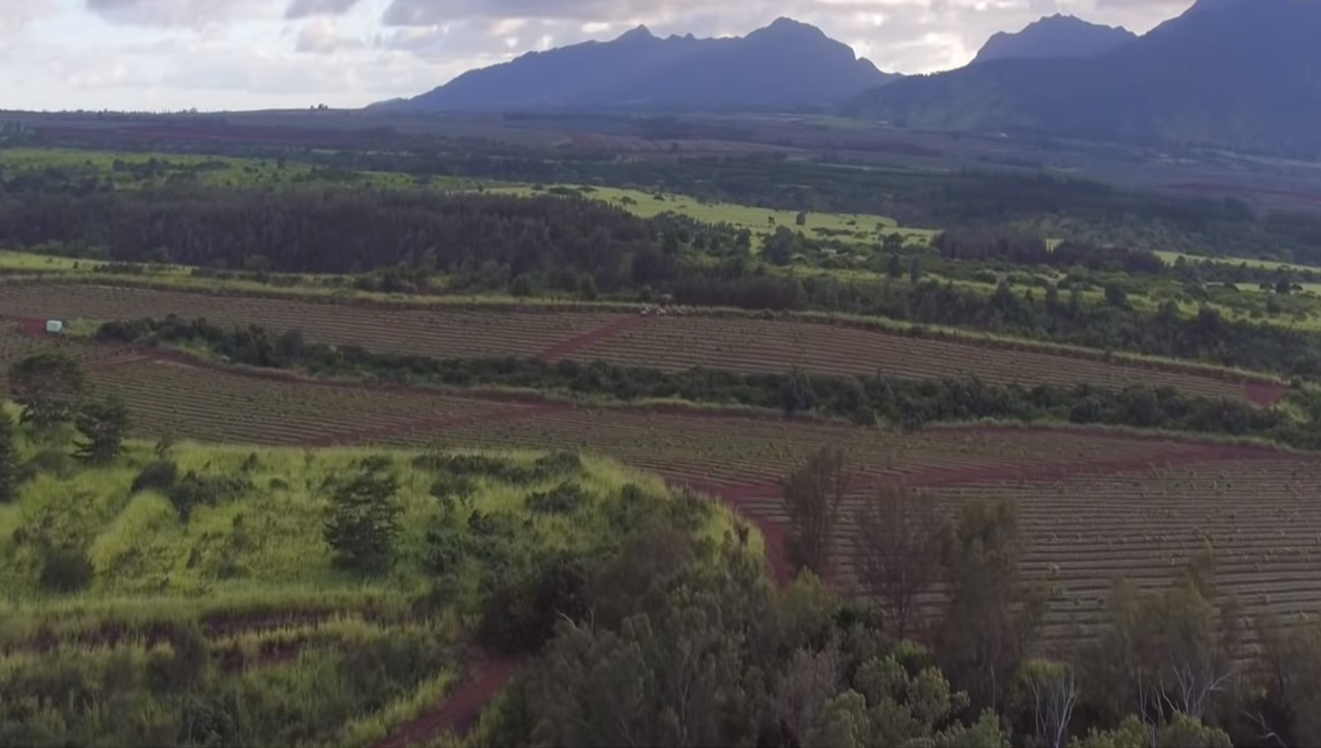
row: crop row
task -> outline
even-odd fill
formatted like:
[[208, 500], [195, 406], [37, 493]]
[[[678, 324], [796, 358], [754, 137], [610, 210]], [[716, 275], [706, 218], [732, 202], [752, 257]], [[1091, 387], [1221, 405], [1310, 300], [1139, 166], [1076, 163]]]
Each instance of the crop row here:
[[648, 317], [631, 326], [617, 325], [598, 339], [590, 335], [622, 317], [605, 313], [522, 309], [467, 310], [443, 308], [390, 310], [374, 306], [102, 286], [10, 283], [0, 293], [0, 316], [111, 319], [163, 316], [170, 313], [229, 326], [261, 325], [276, 331], [298, 328], [311, 340], [336, 344], [357, 344], [375, 351], [452, 358], [533, 356], [581, 337], [585, 348], [566, 347], [566, 355], [581, 360], [596, 360], [673, 371], [699, 366], [751, 373], [782, 373], [796, 367], [825, 374], [885, 375], [917, 379], [974, 376], [989, 383], [1069, 386], [1084, 382], [1116, 388], [1137, 384], [1174, 387], [1189, 394], [1243, 399], [1249, 396], [1243, 385], [1209, 376], [1060, 355], [1013, 350], [1005, 347], [917, 338], [889, 332], [798, 321], [692, 315]]
[[489, 417], [519, 406], [444, 396], [392, 392], [351, 386], [334, 387], [315, 384], [257, 379], [162, 361], [143, 360], [120, 366], [93, 369], [90, 379], [98, 393], [119, 393], [129, 404], [137, 434], [150, 437], [171, 429], [178, 437], [204, 441], [282, 445], [342, 443], [355, 440], [358, 434], [388, 432], [405, 433], [422, 425], [433, 429], [452, 419]]
[[[1023, 565], [1028, 577], [1043, 581], [1054, 574], [1064, 594], [1046, 622], [1053, 636], [1067, 636], [1072, 627], [1099, 624], [1106, 595], [1115, 578], [1124, 575], [1140, 587], [1155, 588], [1170, 582], [1192, 556], [1209, 549], [1214, 555], [1220, 593], [1237, 597], [1249, 614], [1271, 611], [1282, 615], [1321, 611], [1321, 460], [1262, 455], [1250, 459], [1050, 481], [987, 481], [931, 489], [926, 495], [946, 515], [973, 501], [1016, 501], [1027, 548]], [[836, 532], [837, 578], [844, 586], [856, 586], [857, 511], [871, 495], [859, 492], [846, 502], [843, 520]], [[769, 492], [740, 503], [740, 510], [757, 519], [783, 523], [786, 516], [777, 496]], [[938, 586], [925, 600], [930, 610], [941, 601]]]
[[1212, 397], [1244, 398], [1243, 386], [1207, 376], [1181, 374], [1078, 358], [919, 338], [899, 334], [822, 324], [775, 320], [698, 317], [655, 317], [632, 329], [589, 346], [579, 356], [668, 370], [680, 370], [698, 366], [725, 368], [754, 373], [779, 373], [793, 367], [822, 372], [868, 376], [879, 374], [916, 379], [976, 377], [988, 383], [1003, 384], [1019, 383], [1069, 386], [1082, 382], [1117, 388], [1138, 384], [1175, 387], [1185, 392]]
[[533, 356], [556, 341], [570, 338], [604, 324], [612, 315], [605, 313], [580, 313], [543, 310], [471, 311], [455, 309], [390, 309], [350, 303], [327, 303], [263, 297], [228, 296], [167, 290], [69, 284], [30, 284], [7, 283], [0, 294], [0, 316], [106, 320], [150, 317], [161, 318], [171, 313], [188, 320], [202, 318], [225, 327], [245, 327], [254, 323], [277, 333], [299, 328], [309, 340], [340, 345], [357, 344], [377, 352], [409, 354], [445, 358]]

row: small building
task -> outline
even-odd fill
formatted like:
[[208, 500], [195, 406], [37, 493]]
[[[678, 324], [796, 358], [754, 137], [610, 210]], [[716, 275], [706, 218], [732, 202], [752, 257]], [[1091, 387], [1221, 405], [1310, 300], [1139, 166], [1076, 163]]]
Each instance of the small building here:
[[64, 323], [59, 320], [46, 320], [45, 329], [48, 334], [60, 334], [64, 332]]

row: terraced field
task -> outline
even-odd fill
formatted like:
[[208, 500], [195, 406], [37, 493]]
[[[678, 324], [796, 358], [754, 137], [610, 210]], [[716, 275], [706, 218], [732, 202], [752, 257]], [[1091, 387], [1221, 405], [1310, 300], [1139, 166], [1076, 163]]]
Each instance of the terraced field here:
[[544, 310], [470, 311], [455, 309], [389, 309], [364, 305], [325, 303], [261, 297], [225, 296], [164, 290], [70, 284], [6, 283], [0, 286], [0, 317], [15, 319], [27, 317], [105, 320], [150, 317], [161, 318], [171, 313], [185, 319], [204, 318], [217, 325], [236, 327], [256, 324], [278, 332], [299, 328], [311, 340], [339, 345], [358, 344], [377, 352], [421, 355], [442, 358], [467, 358], [536, 355], [549, 344], [593, 330], [616, 316], [608, 313], [562, 313]]
[[[1250, 614], [1271, 611], [1286, 617], [1301, 612], [1316, 613], [1321, 603], [1321, 458], [1293, 457], [1263, 449], [1207, 448], [1201, 459], [1190, 453], [1179, 466], [1100, 472], [1083, 470], [1071, 477], [1042, 480], [1025, 471], [1024, 478], [973, 479], [966, 482], [934, 480], [927, 494], [945, 513], [972, 501], [1017, 500], [1029, 549], [1024, 565], [1028, 575], [1044, 581], [1053, 570], [1065, 596], [1047, 620], [1047, 638], [1063, 639], [1099, 622], [1108, 588], [1120, 574], [1149, 589], [1169, 582], [1192, 556], [1209, 546], [1217, 559], [1217, 580], [1223, 594], [1236, 596]], [[836, 540], [839, 553], [837, 582], [854, 585], [855, 521], [857, 508], [870, 497], [865, 491], [851, 499]], [[740, 501], [741, 511], [763, 521], [782, 522], [785, 517], [774, 494], [763, 492]], [[938, 589], [925, 600], [929, 607], [939, 603]]]
[[92, 386], [99, 394], [119, 393], [131, 407], [135, 434], [150, 438], [168, 429], [181, 438], [212, 442], [275, 445], [326, 446], [350, 442], [359, 443], [405, 439], [415, 432], [426, 432], [469, 420], [497, 420], [519, 413], [528, 406], [361, 387], [329, 385], [244, 376], [142, 357], [95, 367], [88, 373]]
[[879, 374], [918, 379], [973, 376], [990, 383], [1053, 384], [1067, 386], [1082, 382], [1117, 388], [1138, 384], [1175, 387], [1188, 393], [1214, 397], [1245, 398], [1244, 385], [1207, 376], [1169, 372], [1086, 359], [919, 338], [842, 326], [775, 320], [698, 317], [657, 317], [584, 348], [577, 356], [669, 370], [681, 370], [697, 366], [728, 368], [751, 373], [778, 373], [795, 366], [808, 370], [868, 376]]
[[[560, 403], [529, 403], [448, 396], [430, 391], [314, 382], [194, 365], [108, 347], [103, 359], [90, 362], [89, 377], [98, 393], [118, 392], [130, 403], [137, 435], [150, 437], [170, 428], [179, 438], [218, 442], [311, 446], [343, 444], [554, 449], [576, 449], [607, 456], [723, 497], [763, 527], [774, 554], [784, 524], [775, 479], [822, 445], [847, 445], [860, 474], [838, 535], [837, 583], [853, 584], [854, 513], [879, 482], [897, 479], [924, 490], [946, 511], [973, 500], [1018, 500], [1029, 545], [1027, 572], [1043, 579], [1054, 569], [1067, 598], [1049, 620], [1049, 637], [1063, 638], [1097, 620], [1105, 593], [1116, 574], [1128, 574], [1147, 586], [1170, 579], [1188, 558], [1208, 543], [1217, 553], [1224, 591], [1238, 595], [1251, 611], [1297, 612], [1321, 606], [1321, 459], [1260, 448], [1131, 436], [1092, 429], [934, 428], [912, 434], [823, 422], [791, 421], [676, 409], [582, 408]], [[22, 341], [0, 335], [0, 351], [16, 351]], [[926, 602], [938, 603], [938, 589]]]
[[990, 383], [1049, 384], [1067, 386], [1082, 382], [1117, 388], [1137, 384], [1171, 386], [1191, 394], [1271, 403], [1286, 391], [1284, 387], [1246, 384], [1213, 376], [959, 342], [924, 339], [880, 331], [801, 321], [699, 316], [640, 317], [632, 314], [504, 308], [473, 310], [450, 308], [412, 309], [267, 298], [211, 295], [174, 291], [65, 284], [6, 283], [0, 286], [0, 318], [116, 319], [163, 316], [170, 313], [229, 326], [256, 324], [278, 331], [299, 328], [311, 340], [336, 344], [357, 344], [378, 352], [415, 354], [441, 358], [517, 356], [595, 360], [669, 370], [703, 366], [752, 373], [781, 373], [795, 367], [817, 372], [863, 375], [883, 374], [918, 379], [974, 375]]

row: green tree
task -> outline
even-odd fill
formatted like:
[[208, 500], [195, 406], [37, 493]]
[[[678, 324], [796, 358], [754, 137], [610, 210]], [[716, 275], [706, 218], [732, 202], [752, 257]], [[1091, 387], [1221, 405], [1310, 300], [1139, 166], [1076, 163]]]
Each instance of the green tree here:
[[59, 351], [45, 351], [20, 360], [9, 369], [8, 378], [11, 397], [23, 408], [19, 423], [30, 426], [40, 432], [70, 421], [76, 412], [85, 392], [85, 377], [81, 364]]
[[89, 463], [104, 464], [113, 461], [120, 453], [130, 425], [130, 417], [128, 407], [121, 398], [112, 395], [104, 400], [85, 403], [78, 411], [75, 418], [75, 426], [81, 437], [76, 443], [76, 457]]
[[[1272, 616], [1265, 616], [1257, 622], [1260, 645], [1258, 658], [1259, 684], [1262, 690], [1262, 702], [1249, 711], [1249, 717], [1267, 737], [1273, 737], [1289, 745], [1321, 745], [1321, 625], [1313, 619], [1286, 625]], [[1270, 717], [1274, 717], [1280, 723], [1271, 725]]]
[[1114, 713], [1136, 713], [1143, 721], [1156, 723], [1167, 707], [1204, 720], [1212, 716], [1217, 700], [1232, 691], [1239, 673], [1242, 635], [1238, 605], [1232, 598], [1222, 603], [1216, 603], [1213, 559], [1204, 553], [1193, 560], [1178, 580], [1168, 590], [1142, 593], [1126, 580], [1117, 580], [1108, 600], [1107, 622], [1088, 658], [1091, 671], [1090, 692], [1110, 695], [1115, 701], [1109, 705]]
[[1028, 646], [1035, 640], [1050, 597], [1047, 590], [1026, 583], [1021, 576], [1021, 559], [1025, 549], [1020, 533], [1017, 505], [1009, 501], [995, 504], [975, 503], [965, 506], [955, 522], [947, 531], [942, 556], [948, 598], [937, 641], [937, 651], [947, 665], [945, 671], [958, 682], [965, 682], [976, 706], [999, 708], [1011, 676], [1018, 670]]
[[1114, 729], [1102, 731], [1094, 730], [1084, 739], [1070, 741], [1069, 748], [1232, 748], [1230, 737], [1222, 730], [1205, 725], [1200, 720], [1177, 711], [1163, 724], [1158, 727], [1145, 723], [1135, 715], [1128, 716]]
[[1070, 664], [1039, 659], [1027, 660], [1020, 668], [1015, 682], [1015, 700], [1019, 708], [1029, 716], [1038, 745], [1061, 748], [1066, 744], [1070, 724], [1081, 699], [1081, 686], [1073, 668]]
[[886, 273], [888, 277], [894, 280], [898, 280], [902, 278], [905, 272], [902, 260], [897, 253], [893, 252], [888, 257], [886, 268]]
[[807, 213], [803, 211], [799, 211], [795, 217], [795, 222], [797, 226], [805, 226], [807, 222]]
[[0, 504], [13, 501], [17, 494], [21, 468], [17, 450], [16, 435], [14, 424], [8, 413], [0, 409]]
[[892, 232], [884, 237], [882, 245], [883, 250], [895, 255], [903, 249], [905, 243], [905, 239], [903, 235], [897, 232]]
[[915, 285], [921, 280], [923, 271], [921, 265], [920, 258], [914, 256], [910, 262], [908, 271], [910, 282]]
[[398, 532], [399, 507], [395, 504], [395, 496], [400, 486], [399, 479], [391, 473], [388, 459], [372, 458], [363, 462], [359, 473], [337, 487], [332, 495], [330, 516], [324, 525], [323, 536], [333, 552], [335, 564], [341, 568], [368, 574], [378, 574], [388, 569], [393, 563], [395, 538]]
[[911, 493], [902, 485], [891, 484], [882, 488], [872, 500], [863, 503], [858, 512], [854, 546], [857, 550], [857, 572], [859, 585], [879, 604], [890, 632], [901, 641], [919, 625], [919, 598], [940, 578], [943, 525], [936, 514], [931, 497]]
[[829, 563], [834, 530], [851, 483], [852, 477], [844, 450], [836, 447], [824, 447], [811, 455], [803, 465], [782, 479], [783, 503], [790, 522], [789, 561], [798, 570], [809, 569], [818, 576], [823, 576]]

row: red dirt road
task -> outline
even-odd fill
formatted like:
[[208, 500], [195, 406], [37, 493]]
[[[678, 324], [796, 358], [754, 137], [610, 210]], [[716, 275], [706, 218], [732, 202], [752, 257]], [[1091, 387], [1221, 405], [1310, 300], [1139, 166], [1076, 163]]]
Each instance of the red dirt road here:
[[644, 317], [634, 314], [629, 314], [620, 317], [602, 326], [595, 329], [552, 345], [541, 352], [536, 357], [544, 361], [553, 362], [570, 357], [589, 346], [618, 334], [637, 325], [643, 321]]
[[517, 664], [511, 660], [494, 659], [476, 662], [470, 670], [469, 676], [438, 708], [426, 712], [417, 719], [402, 727], [382, 742], [378, 743], [374, 748], [402, 748], [430, 740], [446, 732], [462, 733], [467, 731], [479, 717], [482, 709], [492, 701], [513, 677]]

